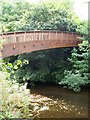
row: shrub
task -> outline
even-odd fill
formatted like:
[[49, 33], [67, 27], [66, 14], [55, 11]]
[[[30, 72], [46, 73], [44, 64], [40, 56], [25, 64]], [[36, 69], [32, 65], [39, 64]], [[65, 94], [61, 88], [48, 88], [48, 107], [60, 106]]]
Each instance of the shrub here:
[[65, 71], [65, 77], [61, 80], [60, 84], [67, 85], [69, 88], [74, 90], [75, 91], [79, 91], [81, 90], [80, 87], [90, 83], [90, 80], [88, 79], [90, 75], [89, 71], [88, 70], [88, 58], [89, 60], [88, 55], [89, 44], [88, 41], [83, 41], [79, 46], [79, 48], [78, 49], [74, 48], [71, 55], [71, 59], [70, 57], [69, 60], [72, 64], [73, 66], [71, 71]]
[[7, 79], [9, 76], [9, 74], [5, 72], [1, 72], [0, 70], [0, 100], [1, 98], [0, 103], [0, 119], [5, 118], [23, 118], [27, 117], [26, 118], [30, 117], [30, 111], [29, 94], [30, 94], [28, 89], [26, 89], [26, 85], [24, 85], [20, 86], [19, 84], [14, 81], [11, 81]]
[[64, 85], [68, 86], [69, 89], [72, 89], [77, 92], [81, 90], [81, 86], [84, 85], [85, 85], [89, 83], [90, 83], [90, 80], [89, 82], [88, 77], [84, 76], [83, 78], [81, 75], [79, 72], [79, 71], [76, 73], [71, 72], [73, 71], [65, 71], [65, 75], [66, 74], [64, 78], [64, 80], [63, 78], [61, 82], [58, 83], [63, 85], [66, 86]]

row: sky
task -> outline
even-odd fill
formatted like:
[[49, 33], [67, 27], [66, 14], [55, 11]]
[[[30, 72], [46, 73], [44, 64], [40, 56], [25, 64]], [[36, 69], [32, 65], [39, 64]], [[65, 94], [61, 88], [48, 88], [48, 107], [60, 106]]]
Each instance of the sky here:
[[[81, 18], [79, 19], [88, 20], [88, 3], [86, 3], [90, 1], [90, 0], [74, 0], [75, 4], [74, 6], [74, 10], [79, 17]], [[39, 0], [27, 0], [33, 3], [35, 3], [39, 2]]]
[[86, 20], [87, 19], [88, 21], [88, 4], [89, 0], [73, 0], [75, 1], [74, 10], [78, 16], [82, 19]]

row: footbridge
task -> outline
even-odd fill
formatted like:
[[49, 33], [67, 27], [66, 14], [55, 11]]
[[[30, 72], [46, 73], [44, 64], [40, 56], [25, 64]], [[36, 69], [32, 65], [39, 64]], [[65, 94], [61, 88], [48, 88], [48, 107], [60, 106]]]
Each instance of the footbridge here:
[[4, 33], [0, 34], [0, 57], [4, 58], [7, 57], [14, 55], [18, 55], [23, 53], [27, 53], [29, 52], [41, 50], [55, 48], [70, 47], [74, 47], [78, 46], [79, 43], [81, 43], [80, 36], [81, 38], [81, 35], [76, 33], [71, 32], [67, 32], [53, 31], [31, 31], [27, 32], [18, 32]]

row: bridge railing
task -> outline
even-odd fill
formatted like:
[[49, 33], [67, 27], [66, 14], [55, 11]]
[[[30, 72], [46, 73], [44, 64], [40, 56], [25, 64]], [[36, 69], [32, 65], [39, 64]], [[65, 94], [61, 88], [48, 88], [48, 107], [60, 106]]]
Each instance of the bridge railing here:
[[42, 40], [48, 40], [52, 41], [53, 40], [58, 40], [56, 41], [60, 40], [62, 42], [75, 42], [78, 37], [80, 37], [80, 34], [67, 32], [52, 31], [32, 31], [28, 32], [18, 32], [4, 34], [6, 33], [3, 34], [0, 34], [0, 39], [5, 41], [4, 44], [11, 43], [15, 43], [27, 41], [31, 41]]
[[6, 33], [0, 34], [0, 56], [3, 57], [1, 58], [10, 56], [14, 55], [18, 55], [24, 53], [35, 51], [41, 50], [54, 48], [69, 47], [73, 47], [78, 46], [78, 44], [82, 41], [78, 38], [82, 36], [81, 35], [76, 33], [54, 31], [31, 31], [29, 32], [22, 32]]

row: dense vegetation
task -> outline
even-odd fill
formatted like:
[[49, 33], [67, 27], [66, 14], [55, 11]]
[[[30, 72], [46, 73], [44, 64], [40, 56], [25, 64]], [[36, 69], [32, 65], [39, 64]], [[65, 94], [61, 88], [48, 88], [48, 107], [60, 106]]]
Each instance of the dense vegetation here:
[[[84, 49], [83, 44], [86, 42], [84, 42], [80, 45], [80, 49], [74, 49], [71, 53], [70, 51], [74, 48], [67, 48], [55, 49], [43, 51], [39, 51], [20, 55], [15, 57], [11, 57], [4, 60], [4, 63], [6, 63], [6, 71], [10, 73], [10, 78], [18, 81], [19, 82], [29, 81], [36, 82], [34, 81], [50, 82], [54, 82], [67, 85], [75, 91], [79, 91], [80, 90], [80, 86], [85, 84], [88, 83], [86, 72], [88, 75], [88, 66], [87, 68], [88, 62], [88, 49]], [[1, 6], [1, 11], [2, 17], [0, 18], [1, 20], [1, 31], [4, 32], [16, 31], [37, 30], [52, 30], [67, 31], [80, 33], [85, 34], [87, 33], [87, 26], [86, 28], [87, 22], [85, 21], [81, 21], [75, 14], [73, 10], [73, 2], [64, 0], [59, 1], [59, 0], [51, 2], [53, 1], [51, 0], [46, 2], [42, 2], [35, 5], [30, 4], [27, 2], [23, 1], [23, 2], [18, 1], [13, 1], [9, 2], [5, 0], [0, 2]], [[66, 76], [65, 76], [64, 71], [70, 71], [68, 75]], [[68, 62], [68, 59], [71, 55], [71, 58]], [[75, 79], [78, 78], [78, 79], [75, 83]], [[85, 70], [83, 70], [83, 65], [85, 68]], [[85, 82], [84, 80], [83, 76], [84, 78], [85, 76]], [[82, 45], [82, 49], [81, 51], [81, 47]], [[88, 47], [88, 46], [89, 45], [85, 46]], [[82, 80], [83, 77], [83, 82]]]
[[72, 8], [73, 4], [71, 1], [72, 0], [55, 0], [57, 1], [52, 0], [45, 2], [38, 3], [37, 5], [33, 5], [27, 2], [23, 1], [18, 1], [17, 3], [17, 0], [14, 1], [10, 0], [2, 0], [4, 1], [0, 1], [0, 10], [1, 8], [0, 17], [0, 31], [6, 32], [13, 31], [31, 30], [52, 30], [50, 29], [55, 30], [64, 31], [81, 32], [79, 33], [83, 32], [85, 34], [86, 30], [87, 32], [87, 28], [85, 22], [86, 21], [80, 21], [78, 17], [75, 14]]
[[25, 85], [20, 86], [16, 81], [13, 81], [9, 80], [9, 78], [10, 74], [6, 72], [1, 72], [0, 70], [0, 119], [9, 118], [22, 118], [27, 117], [25, 118], [30, 118], [30, 110], [34, 109], [33, 108], [31, 104], [30, 103], [30, 96], [29, 98], [30, 94], [29, 96], [30, 93], [28, 89], [27, 90]]
[[69, 88], [74, 90], [75, 91], [79, 91], [82, 89], [79, 87], [84, 86], [89, 83], [90, 83], [89, 77], [90, 79], [90, 74], [88, 72], [88, 59], [89, 61], [88, 56], [88, 51], [89, 47], [88, 49], [89, 44], [88, 41], [83, 41], [82, 44], [80, 44], [78, 49], [74, 48], [72, 51], [71, 58], [69, 60], [72, 64], [72, 69], [69, 71], [65, 70], [65, 76], [60, 83], [60, 84], [64, 84], [68, 85]]
[[[27, 95], [28, 92], [24, 86], [19, 87], [21, 86], [17, 83], [29, 82], [30, 80], [31, 82], [40, 81], [45, 83], [47, 82], [60, 84], [74, 90], [75, 91], [80, 91], [82, 85], [83, 86], [84, 86], [90, 82], [88, 79], [89, 76], [88, 71], [88, 51], [89, 47], [88, 38], [89, 37], [85, 36], [84, 41], [80, 44], [78, 48], [64, 48], [47, 50], [43, 51], [39, 51], [10, 57], [2, 60], [0, 62], [0, 87], [2, 84], [2, 88], [0, 90], [0, 100], [2, 96], [1, 94], [3, 91], [2, 107], [3, 110], [0, 110], [3, 114], [0, 117], [0, 118], [11, 117], [23, 117], [23, 115], [22, 110], [24, 113], [24, 117], [30, 112], [28, 107], [29, 101], [29, 99]], [[42, 2], [35, 5], [29, 3], [24, 1], [16, 0], [2, 0], [4, 1], [0, 1], [0, 32], [26, 31], [31, 30], [53, 30], [66, 31], [75, 32], [83, 34], [87, 34], [87, 21], [82, 21], [77, 17], [73, 11], [73, 4], [74, 3], [69, 0], [60, 0], [54, 1], [56, 0], [51, 0], [46, 2]], [[13, 98], [13, 100], [12, 101], [12, 96], [19, 96], [17, 100]], [[1, 46], [1, 41], [0, 44]]]

